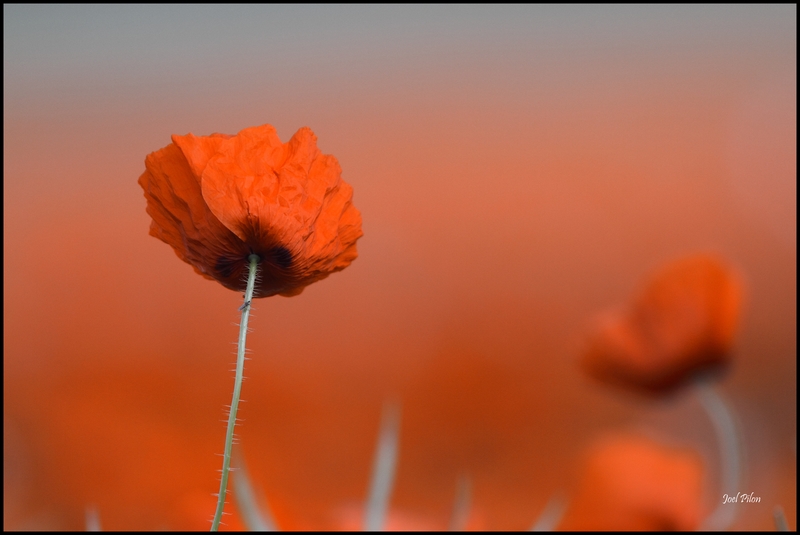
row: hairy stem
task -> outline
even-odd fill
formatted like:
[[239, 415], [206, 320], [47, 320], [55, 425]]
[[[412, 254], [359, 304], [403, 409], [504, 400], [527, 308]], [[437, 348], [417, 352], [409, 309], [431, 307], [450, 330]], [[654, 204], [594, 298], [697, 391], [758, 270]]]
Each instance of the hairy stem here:
[[237, 410], [240, 397], [245, 356], [245, 345], [252, 298], [253, 296], [258, 263], [261, 259], [256, 255], [250, 255], [248, 259], [249, 263], [249, 271], [244, 302], [241, 308], [241, 316], [234, 387], [231, 405], [228, 419], [226, 437], [224, 449], [222, 471], [216, 511], [212, 522], [211, 531], [218, 531], [224, 507], [231, 461], [231, 454]]

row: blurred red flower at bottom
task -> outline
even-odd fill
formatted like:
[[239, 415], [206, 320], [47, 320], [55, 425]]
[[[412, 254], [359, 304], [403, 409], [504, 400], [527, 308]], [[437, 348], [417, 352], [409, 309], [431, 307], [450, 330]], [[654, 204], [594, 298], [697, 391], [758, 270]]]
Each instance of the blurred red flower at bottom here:
[[570, 530], [695, 530], [701, 521], [703, 467], [699, 456], [691, 450], [668, 447], [642, 436], [634, 435], [606, 437], [594, 445], [586, 456], [583, 473], [576, 493], [559, 529]]

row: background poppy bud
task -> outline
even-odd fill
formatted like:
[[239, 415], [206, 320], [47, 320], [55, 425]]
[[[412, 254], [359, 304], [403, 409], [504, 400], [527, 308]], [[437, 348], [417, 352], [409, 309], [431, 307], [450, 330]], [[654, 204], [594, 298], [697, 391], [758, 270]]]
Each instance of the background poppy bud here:
[[719, 370], [728, 364], [741, 310], [743, 287], [740, 277], [722, 261], [712, 256], [698, 255], [680, 260], [667, 266], [653, 277], [626, 309], [605, 314], [598, 319], [589, 340], [582, 364], [589, 374], [603, 381], [649, 392], [661, 393], [677, 386], [698, 372], [705, 370]]
[[304, 287], [348, 266], [357, 257], [356, 242], [362, 235], [360, 214], [352, 203], [352, 188], [341, 179], [341, 169], [335, 157], [322, 154], [316, 145], [316, 137], [309, 128], [303, 127], [284, 145], [271, 125], [246, 128], [234, 136], [215, 134], [208, 136], [172, 136], [173, 144], [146, 156], [146, 170], [139, 179], [147, 200], [147, 211], [153, 219], [149, 233], [172, 246], [177, 255], [204, 277], [218, 281], [228, 288], [241, 292], [250, 254], [260, 256], [259, 278], [254, 297], [265, 297], [277, 294], [288, 296], [299, 294]]

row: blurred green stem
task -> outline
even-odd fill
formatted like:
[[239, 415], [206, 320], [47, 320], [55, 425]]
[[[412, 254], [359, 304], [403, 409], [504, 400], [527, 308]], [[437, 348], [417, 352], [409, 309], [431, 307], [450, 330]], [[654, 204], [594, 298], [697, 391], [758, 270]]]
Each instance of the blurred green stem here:
[[379, 434], [379, 438], [374, 460], [370, 489], [365, 510], [364, 531], [383, 531], [387, 517], [396, 468], [399, 445], [400, 408], [399, 402], [388, 402], [384, 404]]
[[238, 344], [237, 359], [234, 388], [228, 420], [225, 444], [224, 449], [221, 479], [217, 505], [211, 528], [211, 531], [218, 531], [224, 507], [231, 460], [231, 454], [237, 410], [240, 397], [245, 356], [245, 345], [249, 318], [257, 270], [257, 265], [260, 259], [257, 255], [252, 254], [248, 257], [249, 265], [249, 271], [244, 303], [240, 309], [242, 311]]
[[555, 531], [558, 525], [563, 517], [567, 507], [567, 500], [565, 496], [561, 491], [552, 496], [534, 524], [529, 531]]
[[[695, 393], [708, 416], [715, 430], [720, 449], [721, 477], [721, 485], [720, 494], [727, 494], [736, 495], [740, 486], [742, 470], [741, 436], [736, 424], [736, 420], [733, 410], [725, 400], [713, 387], [706, 378], [699, 378], [695, 383]], [[733, 524], [738, 508], [727, 504], [718, 504], [716, 508], [700, 527], [701, 530], [720, 531], [727, 530]]]
[[457, 481], [455, 500], [448, 527], [448, 531], [465, 531], [469, 518], [471, 503], [471, 486], [470, 481], [467, 475], [462, 474]]

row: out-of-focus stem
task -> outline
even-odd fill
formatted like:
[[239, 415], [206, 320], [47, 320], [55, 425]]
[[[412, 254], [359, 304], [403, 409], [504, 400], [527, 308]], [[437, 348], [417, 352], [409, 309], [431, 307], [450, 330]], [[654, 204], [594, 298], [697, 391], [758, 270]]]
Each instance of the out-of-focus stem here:
[[773, 517], [776, 528], [776, 531], [789, 531], [788, 523], [785, 515], [781, 506], [776, 505], [773, 511]]
[[94, 506], [90, 506], [86, 508], [85, 515], [86, 531], [102, 531], [101, 526], [98, 509]]
[[398, 454], [398, 450], [400, 418], [400, 407], [398, 403], [390, 402], [384, 405], [379, 438], [374, 460], [369, 494], [365, 510], [364, 531], [382, 531], [384, 527], [388, 511]]
[[457, 483], [455, 500], [448, 528], [449, 531], [465, 531], [469, 518], [471, 503], [471, 487], [469, 478], [463, 474], [459, 478]]
[[530, 529], [530, 531], [554, 531], [562, 519], [567, 507], [567, 500], [563, 493], [560, 492], [553, 495], [548, 502], [536, 521]]
[[249, 256], [249, 271], [244, 303], [241, 308], [241, 315], [234, 388], [228, 420], [226, 437], [224, 449], [221, 479], [217, 505], [211, 528], [211, 531], [217, 531], [222, 517], [225, 502], [231, 459], [231, 454], [237, 410], [240, 397], [245, 356], [245, 345], [249, 318], [257, 271], [257, 264], [261, 259], [255, 254]]
[[[721, 494], [737, 495], [741, 479], [741, 465], [740, 436], [730, 407], [724, 400], [704, 378], [695, 382], [695, 392], [702, 405], [709, 417], [716, 433], [720, 451], [721, 467]], [[734, 520], [738, 508], [731, 504], [720, 503], [714, 511], [705, 521], [700, 529], [709, 530], [724, 530], [730, 527]]]
[[277, 531], [277, 527], [270, 513], [265, 500], [262, 500], [263, 506], [259, 505], [259, 501], [250, 479], [241, 450], [234, 448], [232, 452], [232, 480], [234, 499], [244, 524], [247, 531]]

